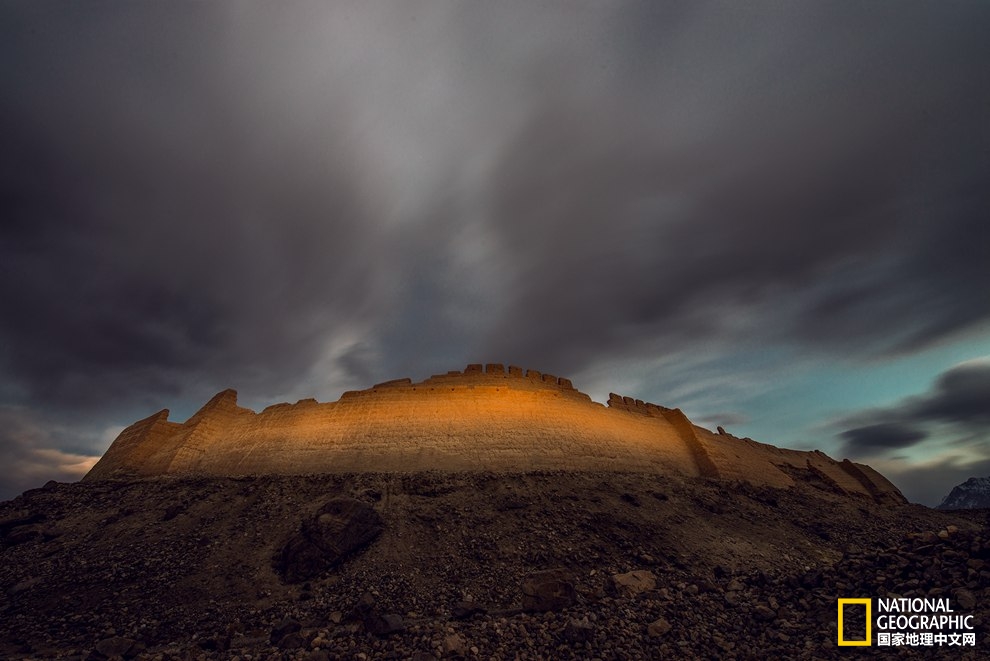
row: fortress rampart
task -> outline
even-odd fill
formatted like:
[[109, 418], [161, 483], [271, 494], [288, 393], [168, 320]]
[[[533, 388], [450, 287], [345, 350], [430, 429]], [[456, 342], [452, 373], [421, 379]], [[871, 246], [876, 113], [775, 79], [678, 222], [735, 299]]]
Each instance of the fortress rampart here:
[[837, 491], [883, 500], [904, 500], [897, 489], [869, 466], [831, 459], [822, 453], [783, 449], [696, 426], [679, 410], [611, 393], [605, 406], [576, 389], [569, 379], [509, 365], [471, 363], [464, 370], [435, 375], [417, 383], [408, 378], [385, 381], [365, 390], [344, 392], [338, 401], [323, 403], [310, 399], [272, 405], [258, 413], [238, 405], [236, 391], [226, 390], [215, 396], [185, 423], [170, 422], [167, 408], [124, 429], [85, 480], [169, 474], [243, 475], [336, 472], [399, 472], [423, 470], [486, 470], [519, 471], [542, 469], [638, 471], [675, 474], [787, 488], [801, 474], [824, 482]]

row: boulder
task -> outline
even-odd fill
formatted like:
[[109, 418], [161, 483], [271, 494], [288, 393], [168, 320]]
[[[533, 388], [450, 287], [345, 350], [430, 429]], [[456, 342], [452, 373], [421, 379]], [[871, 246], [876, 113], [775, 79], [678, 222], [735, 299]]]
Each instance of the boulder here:
[[354, 605], [352, 613], [352, 617], [359, 619], [363, 618], [366, 614], [373, 611], [375, 607], [375, 600], [373, 595], [369, 592], [362, 593], [362, 595]]
[[652, 572], [645, 570], [636, 570], [622, 574], [616, 574], [611, 576], [607, 584], [608, 589], [610, 593], [620, 597], [634, 597], [639, 594], [656, 588], [656, 577]]
[[570, 573], [563, 569], [552, 569], [535, 572], [527, 576], [522, 583], [522, 608], [527, 611], [536, 612], [556, 611], [566, 608], [574, 604], [576, 599], [576, 591]]
[[454, 619], [461, 620], [467, 619], [476, 614], [482, 614], [486, 613], [486, 609], [477, 603], [470, 601], [459, 601], [454, 604], [451, 611], [451, 615]]
[[276, 645], [279, 649], [286, 650], [295, 650], [306, 646], [306, 641], [299, 632], [294, 632], [286, 635], [279, 640]]
[[292, 583], [305, 581], [340, 563], [345, 557], [367, 546], [379, 536], [384, 526], [380, 516], [368, 503], [350, 498], [335, 498], [323, 505], [315, 515], [303, 521], [301, 529], [286, 542], [277, 558], [276, 565], [285, 581]]
[[286, 616], [271, 630], [269, 639], [272, 645], [278, 645], [285, 638], [289, 635], [300, 631], [302, 627], [300, 622], [291, 617]]
[[367, 631], [376, 636], [385, 636], [400, 632], [405, 629], [405, 624], [402, 617], [398, 614], [394, 613], [388, 613], [381, 615], [373, 609], [363, 617], [363, 622]]
[[117, 636], [105, 639], [98, 642], [95, 647], [95, 651], [100, 655], [107, 658], [129, 658], [136, 642], [131, 639]]
[[364, 593], [354, 606], [352, 613], [352, 618], [360, 620], [368, 632], [377, 636], [385, 636], [402, 631], [405, 627], [405, 623], [400, 615], [393, 613], [382, 614], [377, 607], [373, 596], [369, 593]]

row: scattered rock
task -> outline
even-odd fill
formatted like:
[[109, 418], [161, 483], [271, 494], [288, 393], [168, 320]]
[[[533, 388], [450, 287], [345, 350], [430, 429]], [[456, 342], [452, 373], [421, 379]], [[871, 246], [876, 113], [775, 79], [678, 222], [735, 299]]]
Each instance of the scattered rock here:
[[95, 647], [96, 652], [106, 658], [130, 658], [135, 642], [133, 639], [116, 636], [104, 639], [98, 642]]
[[388, 613], [381, 615], [373, 611], [363, 617], [363, 622], [365, 627], [368, 632], [376, 636], [386, 636], [400, 632], [406, 628], [402, 616], [395, 613]]
[[12, 530], [18, 527], [30, 525], [44, 520], [44, 515], [37, 513], [32, 513], [21, 510], [0, 519], [0, 537], [4, 537]]
[[446, 635], [443, 644], [443, 652], [445, 656], [463, 656], [466, 651], [466, 643], [463, 637], [456, 633]]
[[960, 607], [965, 610], [972, 610], [976, 605], [977, 601], [975, 595], [970, 590], [963, 588], [953, 591], [953, 596]]
[[7, 590], [7, 595], [13, 597], [30, 590], [35, 586], [41, 583], [42, 579], [36, 576], [24, 580], [14, 585]]
[[580, 619], [570, 618], [564, 628], [564, 637], [569, 641], [573, 643], [584, 643], [592, 640], [594, 636], [594, 627], [587, 616]]
[[451, 610], [451, 615], [454, 619], [461, 620], [467, 619], [477, 614], [482, 614], [486, 613], [486, 609], [475, 602], [469, 601], [457, 601]]
[[510, 495], [501, 500], [498, 506], [498, 510], [503, 512], [524, 509], [528, 507], [529, 505], [528, 501], [520, 497], [514, 495]]
[[620, 497], [622, 501], [635, 507], [640, 507], [641, 503], [639, 499], [633, 494], [627, 493], [623, 493]]
[[209, 651], [225, 651], [229, 649], [231, 639], [229, 635], [221, 635], [217, 636], [213, 636], [200, 639], [198, 644], [201, 649]]
[[373, 611], [375, 604], [375, 597], [369, 592], [364, 592], [360, 598], [358, 599], [353, 608], [353, 616], [358, 619], [362, 619], [367, 614]]
[[821, 570], [810, 570], [803, 573], [799, 579], [801, 587], [807, 589], [813, 589], [821, 586], [823, 577]]
[[278, 645], [283, 638], [290, 634], [300, 631], [302, 627], [301, 623], [292, 617], [286, 616], [270, 631], [270, 641], [272, 645]]
[[753, 613], [756, 618], [761, 621], [771, 621], [777, 618], [777, 612], [764, 604], [758, 604], [754, 609]]
[[32, 525], [16, 527], [3, 538], [4, 544], [8, 546], [14, 546], [36, 540], [42, 536], [42, 531], [40, 526]]
[[[945, 514], [919, 507], [883, 509], [826, 493], [819, 498], [807, 483], [774, 493], [779, 502], [772, 512], [754, 492], [725, 487], [726, 516], [711, 520], [694, 503], [716, 491], [710, 483], [625, 476], [594, 477], [536, 473], [524, 476], [457, 475], [460, 490], [430, 498], [402, 493], [399, 477], [370, 475], [194, 480], [70, 484], [0, 504], [0, 523], [16, 520], [5, 532], [40, 524], [64, 531], [56, 542], [3, 546], [0, 567], [0, 658], [33, 659], [261, 660], [412, 659], [593, 658], [803, 658], [839, 661], [846, 651], [834, 646], [835, 595], [942, 596], [958, 613], [973, 614], [978, 632], [990, 619], [990, 540], [985, 513]], [[292, 512], [312, 511], [335, 494], [357, 494], [377, 488], [389, 522], [402, 523], [378, 537], [380, 546], [298, 586], [280, 583], [269, 571], [273, 552], [299, 525]], [[573, 587], [577, 597], [550, 604], [551, 610], [523, 612], [519, 584], [534, 568], [567, 567], [534, 577], [544, 590], [531, 590], [526, 603], [561, 596], [546, 587], [551, 578]], [[619, 596], [610, 576], [626, 569], [654, 570], [656, 587], [630, 599]], [[123, 656], [109, 657], [93, 649], [96, 641], [120, 636], [139, 641]], [[531, 503], [524, 511], [503, 514], [497, 509], [508, 482]], [[163, 512], [174, 503], [187, 503], [185, 513], [163, 523]], [[775, 553], [752, 550], [770, 530]], [[618, 499], [623, 492], [636, 495], [643, 505], [633, 509]], [[820, 523], [832, 538], [824, 543], [812, 530]], [[23, 523], [29, 512], [43, 512], [46, 520]], [[650, 495], [658, 490], [670, 494], [666, 505]], [[959, 658], [980, 658], [979, 648], [964, 652]], [[432, 483], [442, 492], [448, 485], [440, 475]], [[447, 636], [458, 636], [462, 645], [445, 645]]]
[[306, 641], [299, 632], [293, 632], [284, 636], [278, 641], [276, 645], [279, 649], [290, 650], [301, 648], [306, 646]]
[[658, 638], [664, 636], [671, 630], [672, 626], [665, 618], [662, 617], [650, 623], [647, 627], [647, 633], [650, 638]]

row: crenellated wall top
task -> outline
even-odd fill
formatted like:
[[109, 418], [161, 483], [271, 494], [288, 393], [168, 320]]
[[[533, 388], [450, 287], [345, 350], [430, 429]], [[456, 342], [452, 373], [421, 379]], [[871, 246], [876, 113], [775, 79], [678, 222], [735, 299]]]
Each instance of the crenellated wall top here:
[[473, 363], [467, 365], [463, 371], [452, 370], [442, 374], [436, 374], [420, 382], [414, 382], [409, 378], [394, 379], [377, 384], [370, 388], [358, 391], [348, 391], [342, 394], [341, 399], [374, 394], [391, 389], [412, 389], [441, 386], [454, 387], [474, 387], [482, 385], [506, 385], [510, 387], [524, 384], [528, 387], [548, 388], [591, 400], [586, 394], [575, 389], [570, 379], [530, 369], [524, 369], [515, 365], [506, 365], [499, 363]]

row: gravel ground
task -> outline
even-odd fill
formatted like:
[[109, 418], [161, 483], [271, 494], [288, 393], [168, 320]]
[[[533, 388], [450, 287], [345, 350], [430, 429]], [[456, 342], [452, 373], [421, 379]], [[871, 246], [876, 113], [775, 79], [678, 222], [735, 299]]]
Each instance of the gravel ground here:
[[[803, 484], [786, 491], [633, 473], [445, 473], [335, 475], [51, 484], [0, 504], [0, 657], [14, 659], [473, 659], [838, 658], [851, 653], [912, 658], [987, 658], [990, 548], [986, 511], [940, 512], [919, 506], [882, 504], [833, 492], [823, 485]], [[959, 611], [976, 615], [976, 647], [843, 649], [836, 646], [837, 597], [948, 596]], [[374, 541], [308, 581], [284, 583], [277, 568], [281, 549], [328, 500], [340, 497], [360, 500], [380, 515], [384, 530]], [[526, 578], [554, 568], [557, 603], [547, 612], [524, 610]], [[650, 572], [652, 583], [636, 594], [611, 577], [633, 571]]]

